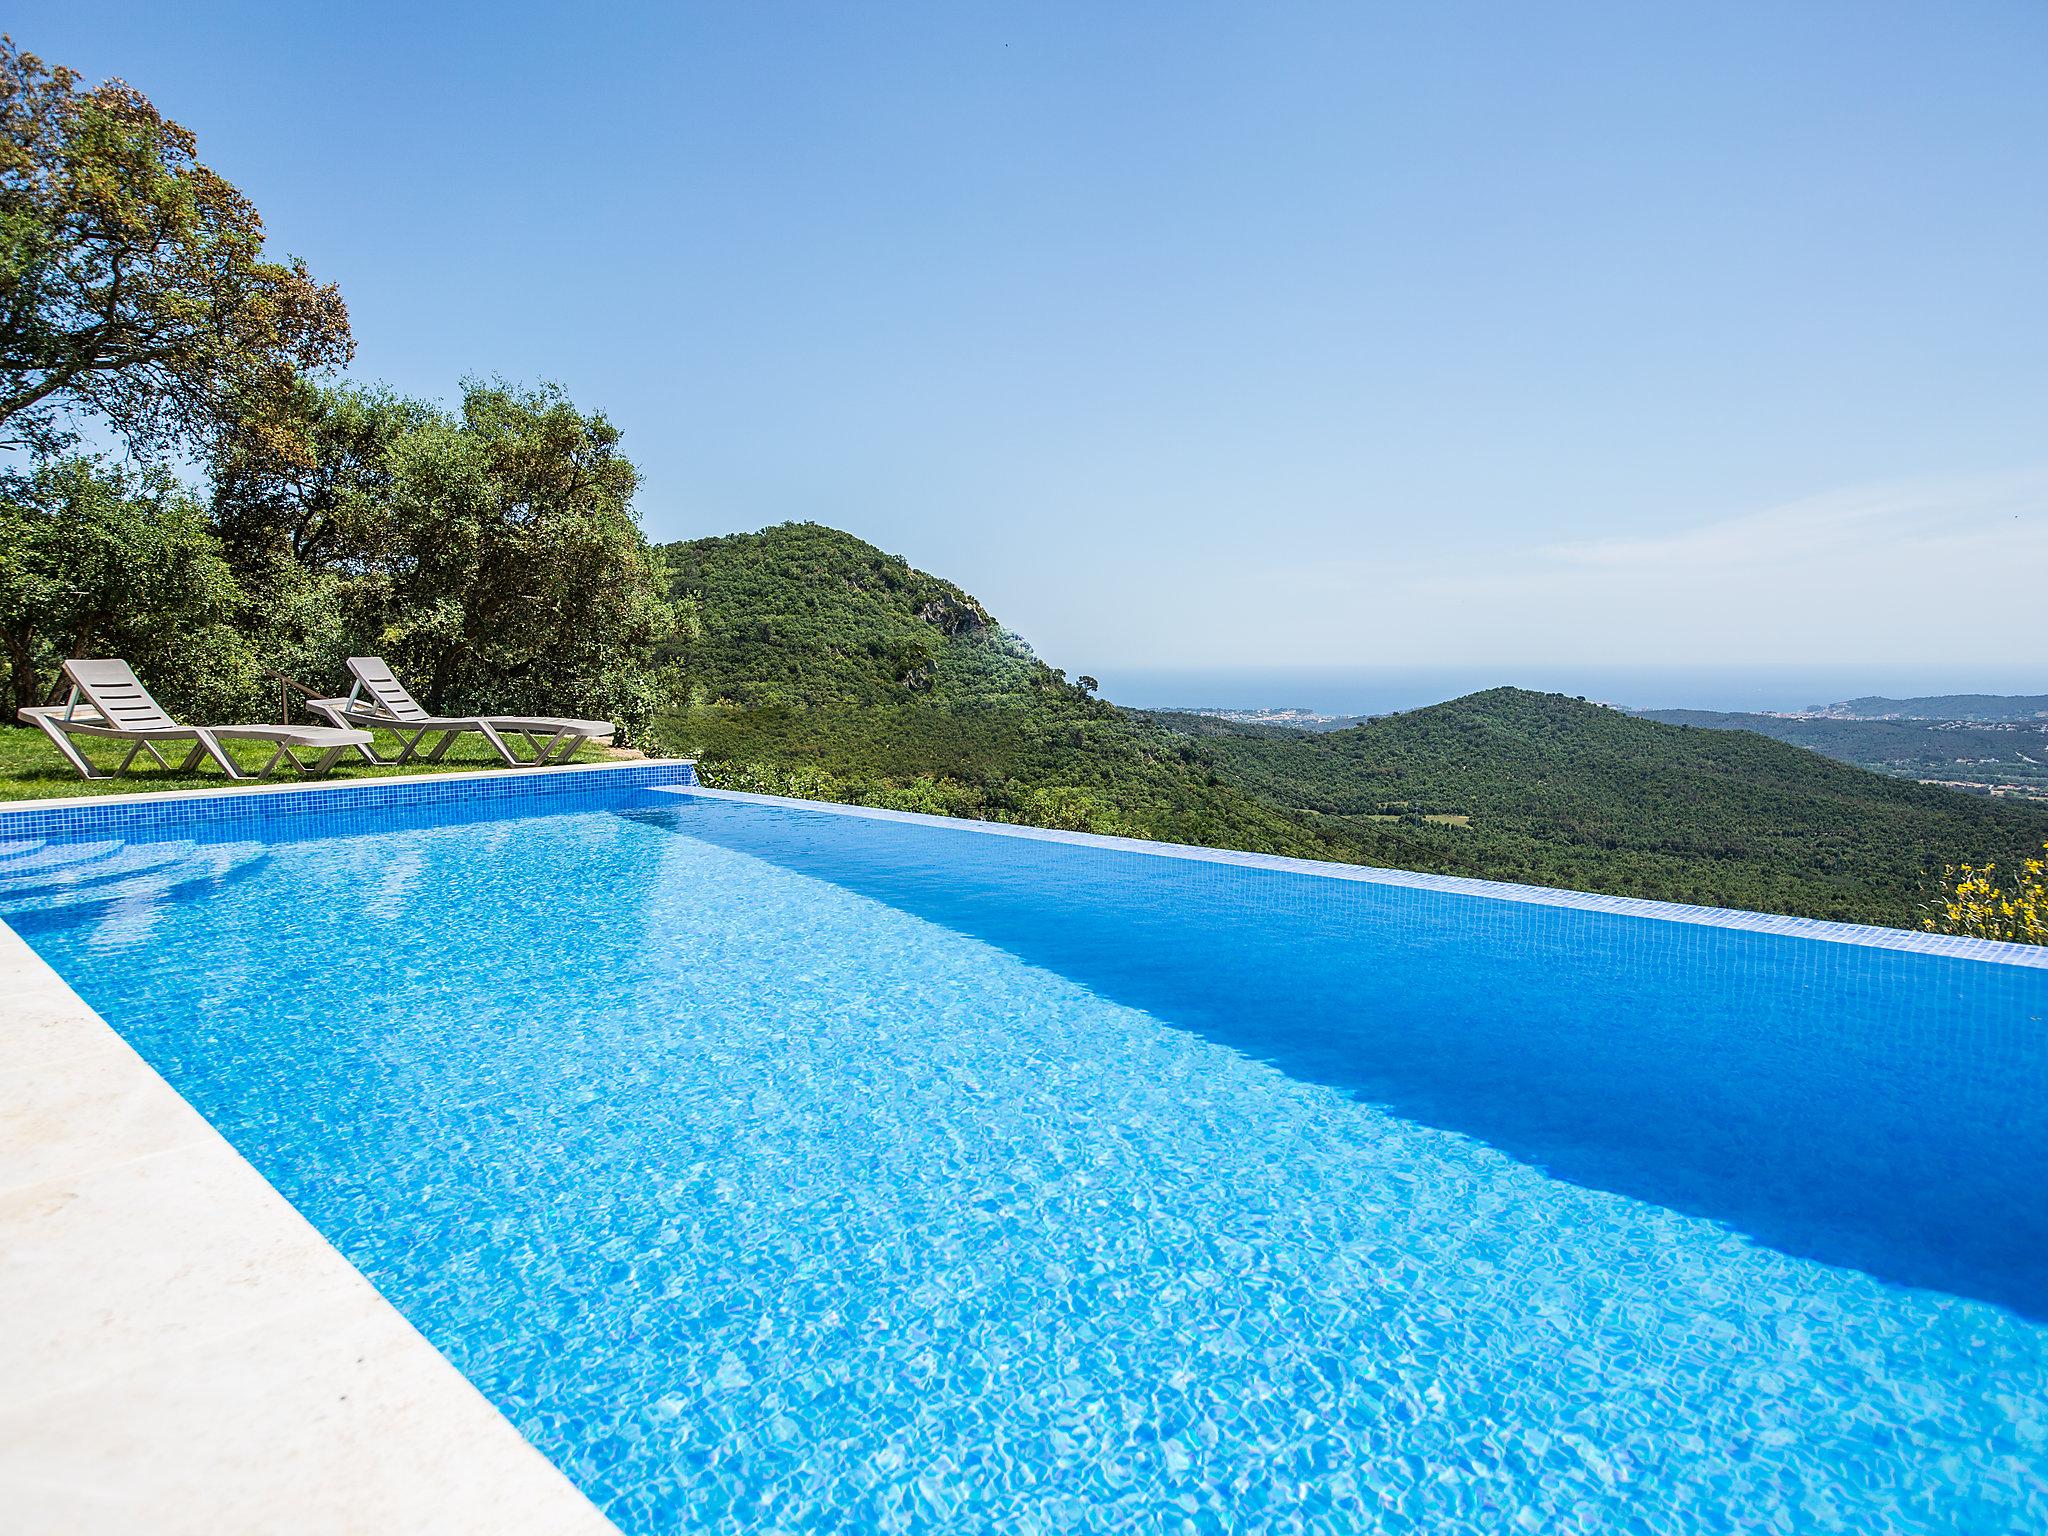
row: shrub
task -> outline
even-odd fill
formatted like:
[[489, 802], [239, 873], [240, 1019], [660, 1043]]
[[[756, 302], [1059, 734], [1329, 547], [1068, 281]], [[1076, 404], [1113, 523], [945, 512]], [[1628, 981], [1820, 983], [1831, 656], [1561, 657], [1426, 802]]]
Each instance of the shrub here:
[[[1954, 866], [1944, 872], [1945, 887], [1938, 916], [1925, 922], [1928, 930], [2023, 944], [2048, 944], [2048, 857], [2024, 859], [2010, 875], [2001, 876], [1996, 864]], [[2043, 845], [2044, 855], [2048, 855], [2048, 842]]]

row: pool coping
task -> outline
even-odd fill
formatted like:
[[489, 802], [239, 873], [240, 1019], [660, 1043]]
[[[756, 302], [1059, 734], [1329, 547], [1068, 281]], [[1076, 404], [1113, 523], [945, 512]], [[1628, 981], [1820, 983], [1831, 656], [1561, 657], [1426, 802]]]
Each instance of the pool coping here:
[[594, 762], [381, 775], [371, 778], [349, 779], [322, 778], [270, 783], [225, 783], [209, 787], [46, 797], [22, 800], [0, 800], [0, 816], [61, 811], [66, 809], [162, 804], [229, 799], [240, 800], [277, 795], [336, 793], [485, 780], [519, 778], [536, 779], [568, 774], [605, 773], [695, 762], [687, 758], [636, 757]]
[[1885, 927], [1577, 891], [1551, 887], [1214, 848], [721, 789], [700, 784], [648, 786], [657, 792], [771, 805], [970, 832], [1109, 849], [1138, 854], [1543, 905], [2048, 970], [2048, 947]]
[[[489, 1530], [496, 1536], [618, 1536], [617, 1527], [3, 920], [0, 927], [0, 1299], [0, 1502], [10, 1530], [82, 1536], [143, 1530], [229, 1536], [280, 1531]], [[596, 774], [682, 760], [624, 760], [611, 763], [4, 803], [0, 811], [47, 812], [284, 794], [359, 793], [464, 780]]]

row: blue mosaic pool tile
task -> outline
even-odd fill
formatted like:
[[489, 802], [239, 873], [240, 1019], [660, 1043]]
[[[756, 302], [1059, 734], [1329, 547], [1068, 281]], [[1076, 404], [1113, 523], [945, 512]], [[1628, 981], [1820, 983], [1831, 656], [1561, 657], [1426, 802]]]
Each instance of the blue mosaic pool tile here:
[[1159, 856], [1621, 915], [2048, 969], [2048, 946], [2026, 945], [1970, 937], [1631, 897], [1360, 864], [1348, 864], [1001, 823], [972, 821], [878, 808], [824, 803], [699, 786], [693, 778], [688, 784], [658, 786], [700, 796], [1058, 843], [1116, 849]]
[[692, 760], [665, 760], [625, 766], [582, 767], [341, 782], [266, 790], [191, 791], [152, 797], [96, 797], [78, 802], [0, 811], [0, 838], [68, 839], [94, 835], [133, 839], [153, 834], [189, 832], [260, 822], [274, 826], [305, 821], [323, 823], [397, 809], [506, 807], [533, 800], [633, 792], [652, 787], [687, 787], [696, 783]]

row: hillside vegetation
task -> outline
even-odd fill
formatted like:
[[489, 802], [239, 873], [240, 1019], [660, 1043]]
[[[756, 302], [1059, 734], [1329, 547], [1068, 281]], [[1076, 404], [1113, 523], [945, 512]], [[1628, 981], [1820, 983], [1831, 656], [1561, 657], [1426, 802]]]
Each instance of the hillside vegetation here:
[[2004, 793], [2025, 794], [2048, 800], [2048, 720], [2021, 720], [2005, 723], [1980, 723], [1961, 720], [1861, 719], [1831, 716], [1782, 716], [1688, 710], [1638, 711], [1643, 718], [1710, 729], [1750, 731], [1884, 773], [1953, 784], [1975, 784]]
[[[1747, 732], [1696, 729], [1659, 723], [1566, 697], [1497, 689], [1324, 736], [1209, 736], [1204, 744], [1229, 782], [1259, 797], [1342, 825], [1366, 857], [1376, 862], [1682, 900], [1905, 925], [1917, 923], [1945, 865], [1969, 849], [2006, 860], [2038, 846], [2048, 831], [2048, 808], [1995, 802], [1880, 776]], [[1454, 814], [1471, 818], [1467, 827], [1444, 826], [1421, 818]]]
[[1683, 729], [1558, 696], [1500, 689], [1329, 734], [1114, 708], [1039, 660], [967, 593], [839, 531], [799, 524], [667, 546], [671, 601], [689, 620], [674, 657], [687, 701], [654, 728], [663, 746], [698, 756], [710, 783], [911, 809], [1899, 925], [1922, 920], [1946, 863], [2013, 857], [2048, 837], [2048, 809], [1996, 803], [1873, 775], [1750, 733]]
[[1308, 819], [1276, 809], [1221, 782], [1191, 742], [1123, 714], [1044, 664], [966, 593], [844, 533], [811, 523], [669, 545], [662, 551], [672, 576], [671, 597], [690, 620], [675, 653], [685, 705], [657, 723], [656, 739], [669, 749], [697, 756], [708, 781], [734, 787], [1073, 829], [1327, 857], [1347, 857], [1345, 842], [1322, 834]]

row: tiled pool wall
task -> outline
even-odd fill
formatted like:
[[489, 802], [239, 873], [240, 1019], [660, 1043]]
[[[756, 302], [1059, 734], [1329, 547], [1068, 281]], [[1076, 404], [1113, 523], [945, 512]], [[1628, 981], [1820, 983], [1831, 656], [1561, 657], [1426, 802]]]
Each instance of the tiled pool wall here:
[[352, 820], [387, 816], [394, 811], [456, 811], [486, 815], [503, 813], [533, 802], [559, 802], [565, 798], [610, 799], [653, 787], [688, 787], [696, 784], [693, 760], [659, 760], [641, 763], [585, 765], [555, 769], [510, 769], [447, 775], [205, 791], [177, 791], [0, 808], [0, 839], [110, 837], [137, 839], [175, 835], [203, 837], [258, 823], [289, 836], [343, 832]]
[[694, 779], [688, 784], [654, 786], [702, 796], [970, 832], [1118, 850], [1216, 864], [1300, 874], [1697, 925], [2048, 969], [2048, 946], [2016, 944], [1970, 937], [1680, 903], [1367, 865], [1345, 864], [1179, 844], [795, 799], [697, 786]]
[[0, 808], [0, 838], [221, 838], [259, 822], [274, 841], [333, 835], [371, 821], [388, 827], [391, 814], [416, 812], [440, 820], [486, 820], [529, 804], [605, 803], [654, 789], [983, 834], [1121, 850], [1151, 855], [1731, 929], [2048, 969], [2048, 948], [1982, 939], [1363, 865], [1344, 864], [715, 789], [699, 785], [693, 760], [681, 759], [622, 764], [592, 764], [544, 770], [510, 769], [410, 778], [98, 797]]

